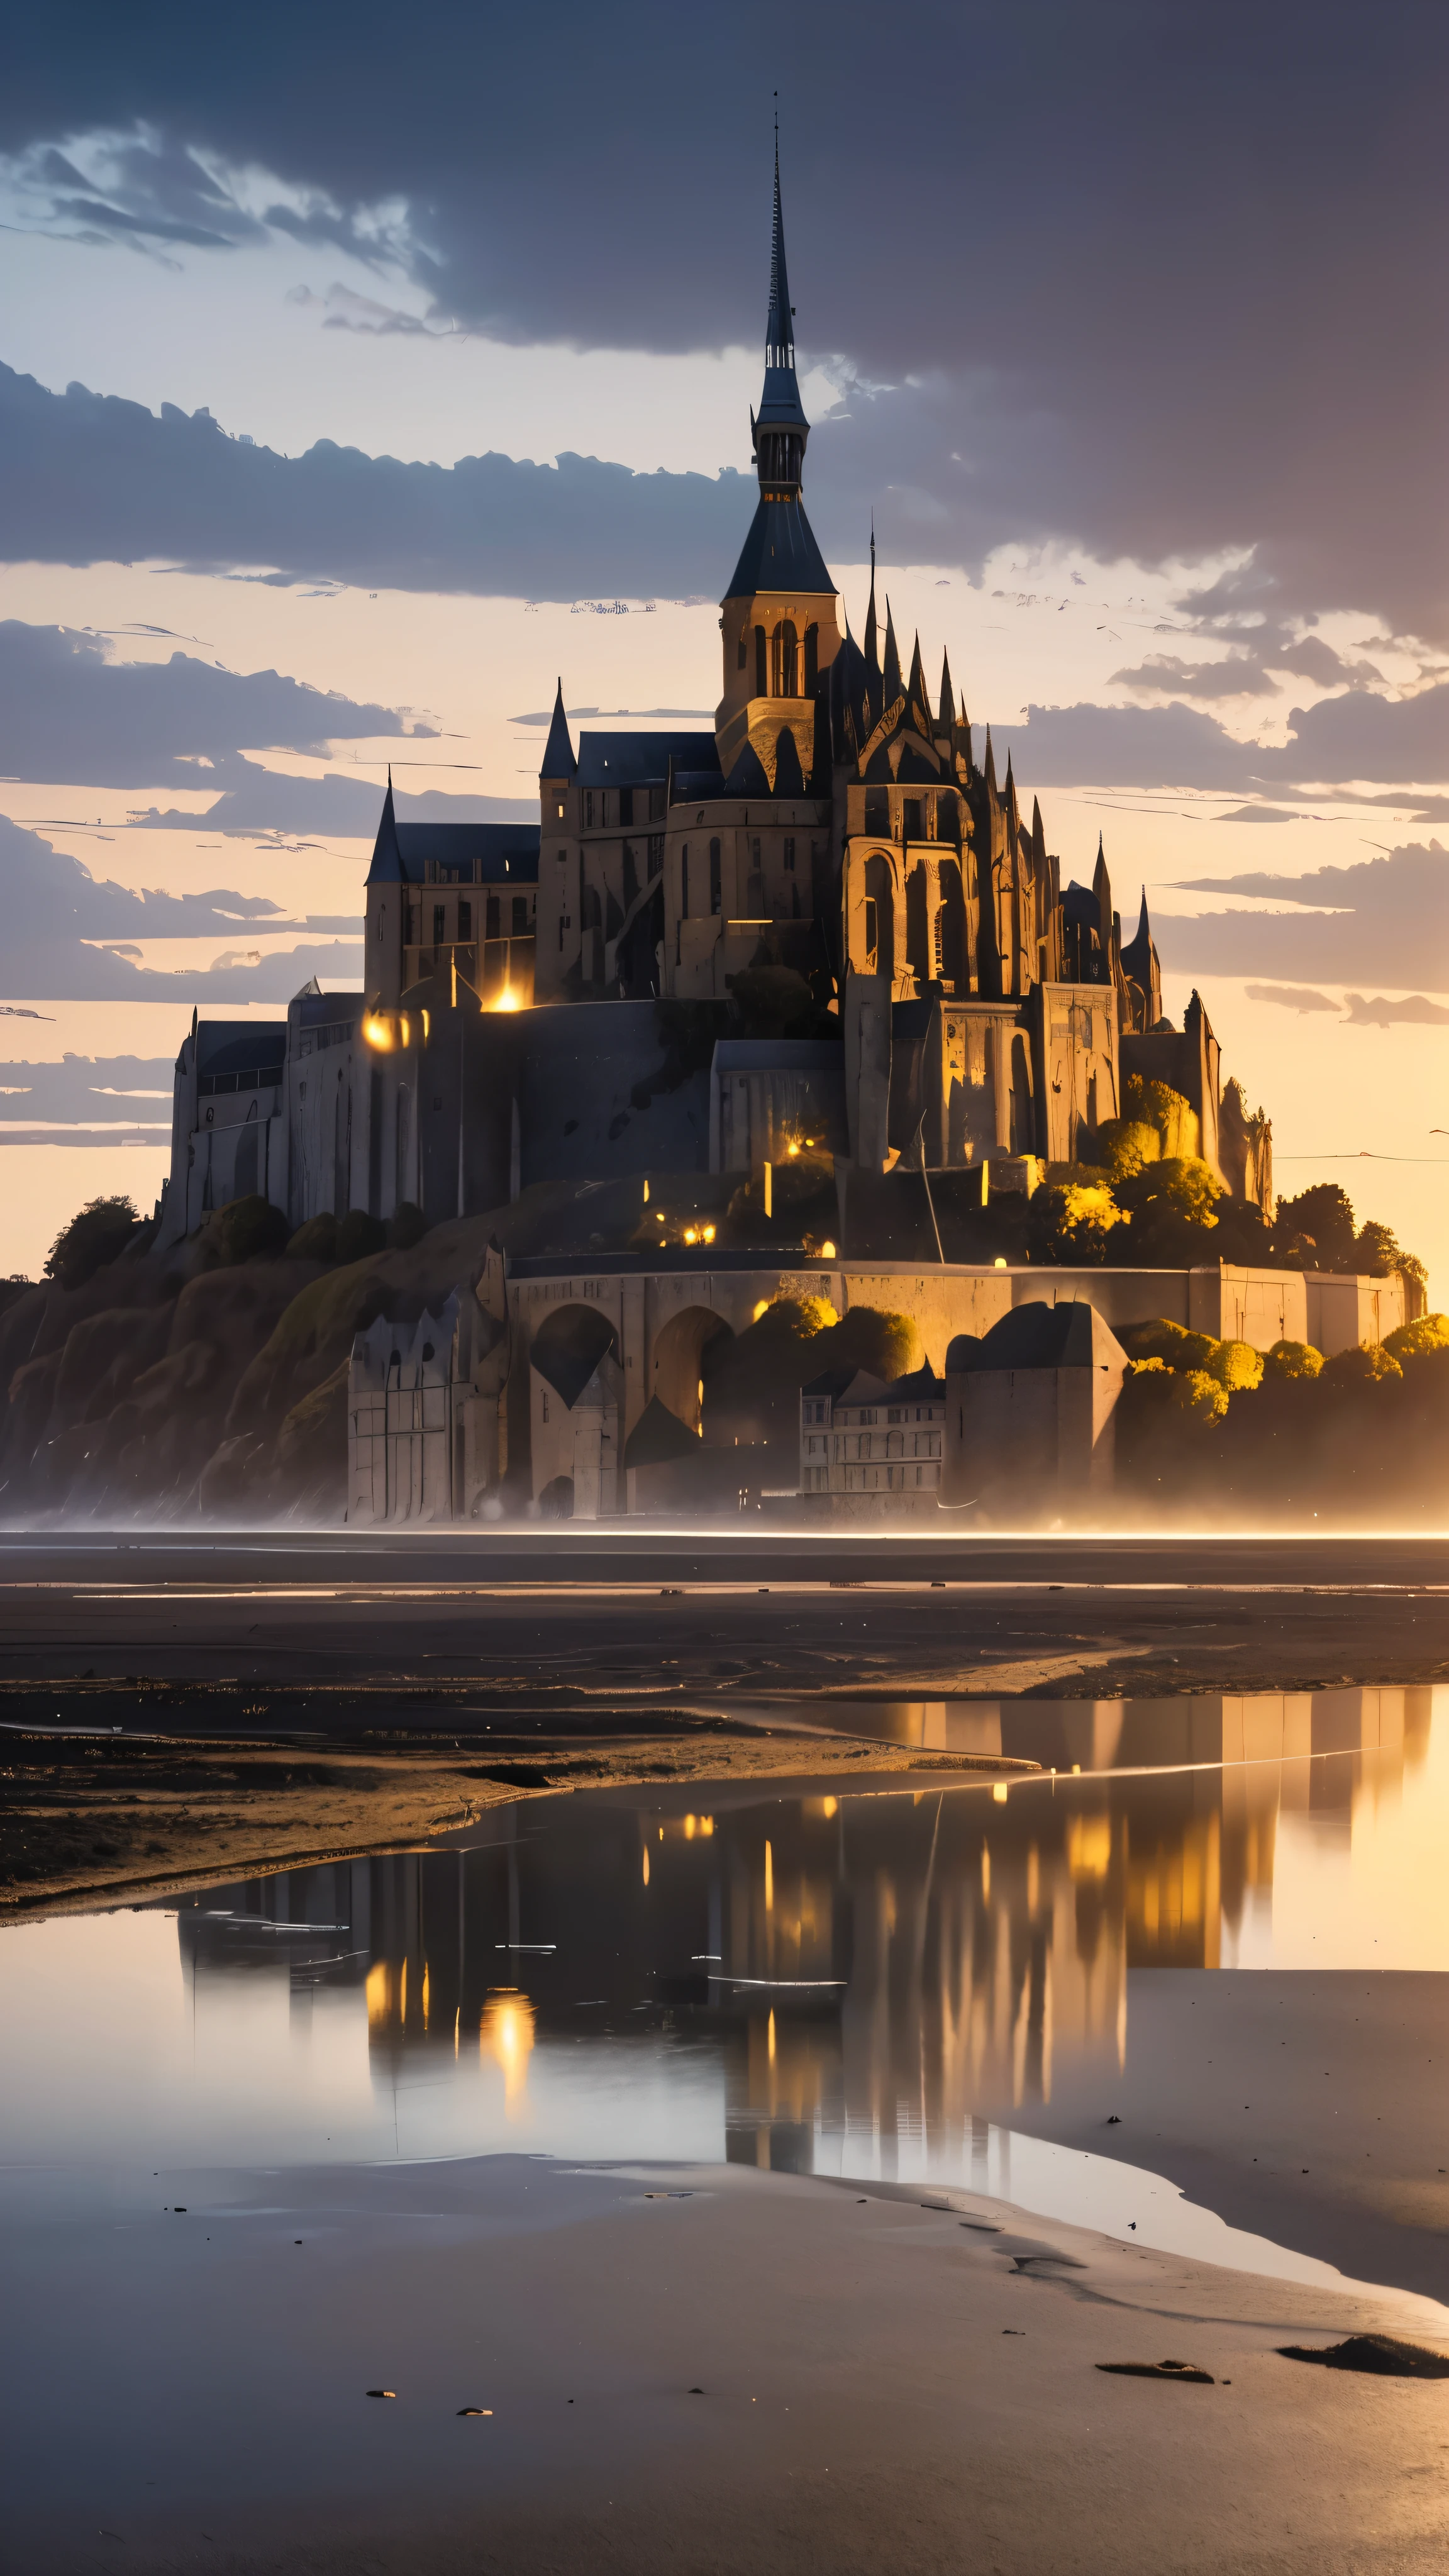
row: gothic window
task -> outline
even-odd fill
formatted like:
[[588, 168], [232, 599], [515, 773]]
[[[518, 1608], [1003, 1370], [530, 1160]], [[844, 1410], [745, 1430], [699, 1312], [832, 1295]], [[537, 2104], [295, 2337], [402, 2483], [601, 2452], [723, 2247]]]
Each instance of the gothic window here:
[[961, 996], [969, 990], [970, 971], [968, 929], [962, 874], [959, 863], [951, 860], [942, 862], [939, 874], [941, 904], [937, 919], [940, 976]]
[[384, 911], [380, 908], [376, 917], [375, 936], [380, 943], [384, 935]]
[[799, 652], [797, 631], [792, 621], [784, 620], [776, 627], [773, 642], [773, 695], [793, 698], [799, 694]]
[[629, 787], [624, 787], [619, 790], [619, 820], [621, 824], [633, 824], [633, 790]]
[[919, 841], [925, 837], [923, 814], [923, 799], [909, 797], [904, 800], [903, 820], [904, 840], [909, 841]]
[[884, 857], [877, 855], [867, 860], [865, 871], [867, 971], [894, 979], [894, 892], [890, 864]]
[[889, 790], [883, 786], [867, 787], [865, 794], [865, 832], [887, 837], [890, 831]]
[[470, 942], [472, 938], [472, 910], [471, 901], [460, 899], [458, 909], [458, 937], [461, 942]]
[[433, 931], [433, 943], [434, 947], [444, 945], [446, 934], [446, 908], [440, 904], [435, 904], [432, 911]]
[[721, 843], [718, 838], [711, 838], [709, 854], [710, 874], [710, 910], [712, 916], [720, 916], [722, 909], [722, 876]]
[[485, 939], [496, 940], [501, 933], [500, 898], [495, 894], [490, 894], [486, 900], [485, 925]]
[[937, 838], [959, 848], [961, 844], [961, 821], [959, 800], [954, 793], [947, 793], [937, 798], [935, 813]]
[[813, 696], [818, 682], [818, 655], [819, 635], [818, 626], [813, 623], [806, 627], [804, 642], [804, 690], [806, 695]]
[[512, 899], [512, 935], [516, 937], [527, 935], [529, 930], [529, 920], [528, 897], [515, 894]]
[[767, 641], [764, 627], [760, 625], [754, 629], [755, 643], [755, 695], [762, 698], [767, 694]]
[[793, 836], [787, 836], [784, 841], [783, 847], [785, 871], [794, 874], [796, 862], [796, 844]]

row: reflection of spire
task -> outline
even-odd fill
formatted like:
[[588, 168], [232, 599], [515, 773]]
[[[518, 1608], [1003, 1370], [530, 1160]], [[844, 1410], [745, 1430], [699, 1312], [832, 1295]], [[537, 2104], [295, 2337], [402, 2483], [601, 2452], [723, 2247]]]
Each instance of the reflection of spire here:
[[535, 2008], [527, 1996], [522, 1993], [510, 1992], [491, 1996], [482, 2016], [479, 2035], [480, 2059], [493, 2058], [504, 2076], [504, 2115], [512, 2121], [520, 2117], [526, 2108], [528, 2062], [534, 2046]]

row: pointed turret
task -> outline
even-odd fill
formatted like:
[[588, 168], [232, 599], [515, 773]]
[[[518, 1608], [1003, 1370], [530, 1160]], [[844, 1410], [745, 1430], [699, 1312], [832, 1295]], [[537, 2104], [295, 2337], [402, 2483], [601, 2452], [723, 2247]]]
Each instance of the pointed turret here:
[[577, 764], [572, 746], [562, 694], [561, 677], [557, 685], [555, 704], [540, 771], [540, 779], [552, 782], [572, 779], [577, 773]]
[[872, 517], [870, 540], [871, 579], [869, 601], [864, 632], [864, 656], [868, 666], [874, 671], [879, 670], [877, 617], [875, 593], [876, 571], [876, 547]]
[[1145, 886], [1142, 890], [1138, 927], [1133, 940], [1122, 948], [1123, 972], [1142, 995], [1142, 1029], [1150, 1031], [1162, 1014], [1160, 962], [1151, 933]]
[[383, 883], [401, 883], [406, 881], [397, 833], [391, 772], [389, 764], [386, 792], [367, 880], [368, 885]]
[[949, 739], [956, 721], [955, 701], [950, 672], [948, 655], [943, 652], [943, 661], [938, 708], [937, 731]]
[[908, 701], [912, 722], [924, 741], [929, 743], [933, 736], [930, 702], [925, 682], [918, 632], [914, 641], [908, 693]]
[[1109, 872], [1105, 858], [1102, 835], [1099, 830], [1099, 847], [1094, 871], [1092, 891], [1097, 905], [1100, 947], [1104, 959], [1110, 951], [1113, 912]]
[[903, 693], [902, 676], [889, 599], [886, 600], [886, 632], [883, 675], [884, 705], [891, 706]]
[[750, 415], [760, 489], [769, 497], [791, 499], [798, 495], [809, 428], [803, 409], [796, 375], [793, 307], [789, 298], [776, 130], [770, 283], [763, 388], [759, 415]]
[[986, 741], [983, 773], [990, 798], [994, 800], [998, 794], [991, 732], [989, 722], [986, 729]]

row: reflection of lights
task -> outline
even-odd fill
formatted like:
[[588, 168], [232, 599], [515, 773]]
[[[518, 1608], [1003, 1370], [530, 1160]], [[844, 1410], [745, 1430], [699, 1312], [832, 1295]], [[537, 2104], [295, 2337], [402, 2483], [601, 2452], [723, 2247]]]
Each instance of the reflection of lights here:
[[712, 1815], [702, 1815], [697, 1817], [691, 1813], [684, 1816], [683, 1831], [686, 1840], [693, 1840], [695, 1836], [710, 1837], [714, 1832], [714, 1820]]
[[525, 2105], [528, 2060], [534, 2046], [534, 2008], [527, 1997], [517, 1992], [490, 1997], [480, 2024], [480, 2059], [491, 2056], [503, 2074], [505, 2117], [516, 2118]]
[[983, 1844], [981, 1859], [981, 1884], [983, 1901], [989, 1902], [991, 1873], [989, 1849]]
[[361, 1025], [361, 1031], [365, 1044], [375, 1052], [385, 1053], [410, 1046], [411, 1030], [407, 1013], [376, 1011], [365, 1016]]
[[428, 1967], [425, 1961], [422, 1985], [422, 2011], [424, 2031], [428, 2030], [429, 2022], [430, 1983]]
[[379, 2029], [385, 2026], [388, 2018], [390, 1978], [388, 1964], [379, 1960], [369, 1969], [365, 1984], [367, 2015], [370, 2030]]
[[1007, 1783], [999, 1782], [993, 1785], [992, 1796], [995, 1803], [1003, 1805], [1007, 1803], [1008, 1795]]
[[792, 1142], [788, 1146], [787, 1151], [789, 1158], [797, 1158], [800, 1150], [798, 1143]]
[[699, 1240], [697, 1229], [691, 1227], [685, 1229], [683, 1241], [688, 1245], [694, 1245]]
[[716, 1233], [715, 1226], [711, 1224], [704, 1227], [702, 1231], [702, 1239], [706, 1244], [713, 1243]]
[[767, 2036], [767, 2048], [769, 2061], [773, 2066], [776, 2056], [776, 2032], [775, 2015], [772, 2007], [769, 2014]]
[[650, 1882], [649, 1854], [646, 1846], [643, 1852], [642, 1859], [642, 1884], [647, 1888]]
[[1111, 1858], [1111, 1825], [1108, 1816], [1074, 1817], [1069, 1820], [1066, 1841], [1066, 1854], [1069, 1872], [1073, 1880], [1102, 1880], [1108, 1875]]
[[764, 1899], [767, 1910], [772, 1910], [774, 1902], [772, 1845], [767, 1839], [764, 1848]]

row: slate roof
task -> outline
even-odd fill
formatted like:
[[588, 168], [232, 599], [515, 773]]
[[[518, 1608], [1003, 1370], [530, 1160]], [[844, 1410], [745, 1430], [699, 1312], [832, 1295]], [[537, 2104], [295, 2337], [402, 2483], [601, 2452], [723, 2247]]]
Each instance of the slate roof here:
[[572, 778], [577, 772], [562, 695], [561, 677], [557, 684], [555, 705], [540, 770], [540, 778], [555, 780]]
[[833, 597], [837, 594], [800, 498], [770, 499], [762, 494], [733, 575], [724, 596], [729, 599], [751, 596], [758, 592], [792, 592]]
[[600, 787], [664, 782], [672, 759], [676, 770], [710, 774], [718, 783], [720, 776], [716, 739], [713, 732], [631, 732], [585, 732], [580, 735], [578, 775], [583, 786]]
[[886, 1392], [888, 1402], [944, 1402], [946, 1390], [944, 1380], [936, 1377], [928, 1363], [919, 1369], [891, 1382]]
[[429, 862], [475, 869], [478, 882], [533, 883], [538, 879], [540, 828], [539, 824], [397, 823], [396, 834], [408, 883], [423, 883]]

